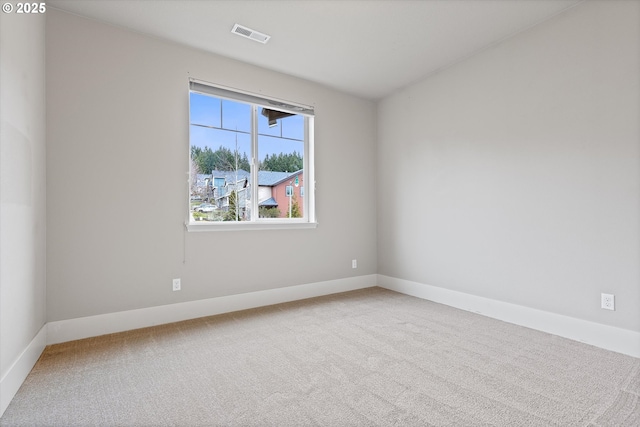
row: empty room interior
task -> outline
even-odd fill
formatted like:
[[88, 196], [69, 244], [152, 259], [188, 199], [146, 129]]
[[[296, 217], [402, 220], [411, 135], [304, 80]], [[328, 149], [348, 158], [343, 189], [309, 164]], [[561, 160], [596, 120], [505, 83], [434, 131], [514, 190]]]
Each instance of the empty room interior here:
[[285, 426], [314, 425], [640, 425], [640, 2], [635, 0], [251, 1], [51, 1], [24, 4], [9, 0], [0, 15], [1, 140], [0, 425], [262, 425]]

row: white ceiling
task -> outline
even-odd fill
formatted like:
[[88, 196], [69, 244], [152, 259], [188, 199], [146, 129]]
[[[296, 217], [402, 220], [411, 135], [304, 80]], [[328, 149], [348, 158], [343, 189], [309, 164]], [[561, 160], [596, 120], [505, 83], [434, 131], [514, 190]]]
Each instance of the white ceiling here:
[[[313, 81], [369, 99], [379, 99], [438, 70], [451, 65], [508, 37], [520, 32], [580, 3], [582, 0], [363, 0], [322, 1], [304, 0], [212, 1], [48, 0], [46, 5], [95, 19]], [[231, 34], [235, 22], [271, 36], [271, 40], [265, 45]]]

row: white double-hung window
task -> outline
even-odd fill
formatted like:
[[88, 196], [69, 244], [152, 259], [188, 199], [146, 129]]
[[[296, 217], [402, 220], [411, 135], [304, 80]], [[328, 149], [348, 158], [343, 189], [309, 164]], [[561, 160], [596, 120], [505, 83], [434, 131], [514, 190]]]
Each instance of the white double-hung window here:
[[285, 228], [306, 228], [315, 226], [313, 147], [314, 111], [313, 107], [239, 91], [191, 79], [189, 91], [189, 122], [190, 162], [188, 231]]

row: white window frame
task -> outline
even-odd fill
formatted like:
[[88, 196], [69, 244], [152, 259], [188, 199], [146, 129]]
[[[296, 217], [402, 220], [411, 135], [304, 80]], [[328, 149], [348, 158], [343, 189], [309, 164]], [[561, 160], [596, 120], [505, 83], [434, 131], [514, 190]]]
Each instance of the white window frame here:
[[[217, 231], [250, 230], [293, 229], [316, 228], [315, 203], [314, 152], [314, 108], [310, 106], [255, 94], [194, 79], [189, 79], [189, 95], [193, 92], [251, 105], [252, 122], [251, 135], [251, 157], [250, 161], [251, 171], [251, 211], [252, 219], [245, 221], [220, 221], [210, 222], [194, 221], [190, 209], [190, 192], [192, 175], [190, 172], [187, 193], [187, 218], [185, 222], [186, 229], [190, 232]], [[304, 131], [305, 137], [303, 159], [303, 181], [306, 187], [306, 194], [302, 201], [304, 218], [259, 218], [258, 199], [258, 159], [254, 156], [258, 151], [258, 109], [263, 107], [304, 116]], [[191, 155], [191, 139], [189, 138], [189, 160]], [[189, 129], [191, 129], [190, 113], [189, 115]], [[192, 165], [189, 161], [189, 170]]]

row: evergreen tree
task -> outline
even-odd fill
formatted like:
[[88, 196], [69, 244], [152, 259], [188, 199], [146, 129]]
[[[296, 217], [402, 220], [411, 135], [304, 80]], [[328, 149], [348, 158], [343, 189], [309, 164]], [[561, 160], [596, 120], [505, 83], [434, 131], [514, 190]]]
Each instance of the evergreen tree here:
[[291, 218], [301, 218], [302, 214], [298, 203], [297, 198], [294, 193], [292, 197], [291, 216]]
[[274, 155], [267, 155], [261, 164], [260, 169], [268, 171], [293, 172], [303, 169], [303, 157], [296, 151], [289, 153], [281, 153]]
[[233, 190], [229, 195], [229, 203], [228, 210], [225, 214], [224, 221], [239, 221], [238, 209], [237, 200], [237, 191]]
[[236, 156], [237, 158], [237, 168], [248, 171], [250, 170], [250, 165], [246, 152], [241, 153], [222, 146], [214, 151], [206, 145], [204, 148], [193, 146], [191, 148], [191, 157], [201, 173], [210, 174], [212, 170], [231, 171], [236, 170]]

